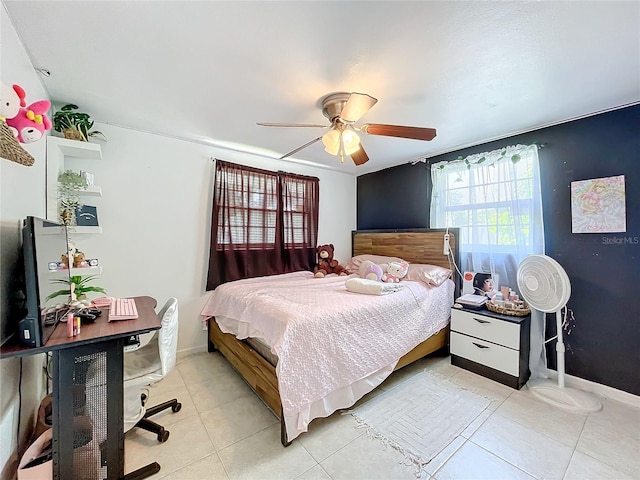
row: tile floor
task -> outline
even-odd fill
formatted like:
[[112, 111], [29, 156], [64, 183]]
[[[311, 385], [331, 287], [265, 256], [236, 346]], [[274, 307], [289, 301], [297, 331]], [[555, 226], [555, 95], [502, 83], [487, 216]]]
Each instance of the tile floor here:
[[[126, 472], [157, 460], [163, 469], [151, 478], [173, 480], [224, 479], [296, 479], [300, 480], [415, 479], [413, 468], [403, 464], [401, 454], [368, 437], [363, 429], [358, 429], [351, 415], [336, 414], [313, 422], [309, 431], [299, 437], [287, 449], [280, 446], [280, 422], [262, 403], [219, 353], [203, 353], [183, 359], [166, 379], [151, 388], [151, 405], [175, 397], [182, 402], [182, 410], [177, 413], [166, 412], [153, 417], [170, 430], [171, 436], [165, 444], [157, 442], [155, 435], [136, 429], [126, 433]], [[421, 360], [395, 373], [379, 388], [364, 398], [362, 402], [426, 369], [434, 371], [492, 400], [487, 410], [427, 466], [423, 479], [517, 479], [616, 480], [640, 478], [640, 406], [633, 407], [603, 397], [603, 411], [588, 415], [575, 414], [551, 407], [537, 400], [525, 389], [517, 391], [451, 365], [448, 357], [435, 355]]]

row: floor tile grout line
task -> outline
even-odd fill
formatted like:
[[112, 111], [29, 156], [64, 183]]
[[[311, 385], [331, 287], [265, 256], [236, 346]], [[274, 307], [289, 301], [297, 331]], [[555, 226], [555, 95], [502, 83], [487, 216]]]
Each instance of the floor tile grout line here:
[[[196, 414], [198, 417], [198, 419], [207, 435], [210, 441], [213, 450], [211, 454], [207, 455], [201, 459], [196, 461], [200, 461], [205, 458], [213, 454], [215, 454], [223, 469], [225, 473], [227, 479], [230, 479], [229, 472], [228, 474], [227, 468], [221, 458], [210, 434], [203, 421], [199, 411], [196, 406]], [[190, 391], [186, 388], [187, 394], [189, 395], [191, 401], [195, 406], [196, 404]], [[182, 376], [182, 372], [176, 369], [182, 380], [186, 387], [186, 383], [184, 378]], [[185, 468], [194, 463], [195, 461], [190, 464], [184, 467]]]
[[471, 439], [466, 440], [472, 443], [477, 447], [483, 450], [493, 456], [510, 465], [520, 471], [524, 473], [530, 477], [540, 480], [536, 475], [532, 473], [527, 471], [520, 467], [512, 463], [495, 452], [492, 451], [475, 442]]
[[[472, 438], [482, 425], [479, 425], [469, 437], [462, 437], [462, 435], [457, 435], [461, 444], [438, 468], [435, 472], [428, 474], [428, 478], [437, 478], [437, 474], [458, 452], [460, 448], [470, 442], [475, 446], [478, 447], [492, 456], [499, 459], [514, 468], [536, 479], [535, 475], [531, 474], [514, 464], [503, 458], [496, 453], [476, 443]], [[578, 448], [581, 440], [585, 435], [587, 424], [591, 416], [587, 415], [582, 423], [579, 433], [577, 433], [577, 439], [572, 449], [569, 460], [562, 473], [558, 478], [562, 478], [566, 477], [568, 471], [577, 455], [582, 455], [608, 466], [615, 471], [619, 470], [616, 465], [612, 465], [605, 461], [590, 454], [582, 452]], [[490, 413], [483, 423], [483, 424], [493, 418], [495, 420], [494, 414], [514, 422], [521, 426], [550, 439], [557, 440], [557, 438], [548, 435], [543, 431], [538, 431], [524, 424], [517, 416], [513, 418], [505, 416], [503, 413], [498, 412], [499, 408], [504, 405], [507, 400], [520, 393], [520, 391], [515, 390], [508, 393], [505, 398], [501, 398], [502, 391], [499, 396], [493, 400], [497, 403], [494, 410], [486, 410]], [[205, 412], [199, 412], [196, 407], [195, 412], [198, 416], [197, 420], [203, 427], [207, 434], [213, 448], [211, 453], [215, 453], [228, 479], [230, 478], [226, 468], [220, 457], [220, 451], [225, 449], [254, 436], [273, 426], [273, 425], [265, 427], [260, 430], [240, 439], [218, 451], [213, 443], [210, 432], [204, 427], [204, 423], [201, 415]], [[300, 477], [314, 468], [319, 465], [322, 472], [326, 474], [328, 478], [334, 479], [325, 469], [323, 464], [328, 464], [327, 460], [340, 453], [348, 446], [361, 437], [360, 435], [348, 442], [337, 450], [320, 461], [316, 460], [308, 449], [300, 442], [298, 442], [315, 463], [308, 469], [304, 472], [300, 473], [296, 478]], [[178, 370], [179, 377], [181, 379], [185, 389], [181, 395], [188, 395], [192, 402], [195, 404], [192, 394], [188, 387], [182, 372]], [[416, 372], [399, 381], [394, 387], [409, 381], [420, 372]], [[603, 422], [597, 422], [615, 426], [614, 419], [619, 423], [618, 417], [611, 419], [605, 418]], [[177, 470], [178, 472], [201, 460], [195, 460]], [[458, 377], [461, 381], [467, 379], [461, 379], [457, 370], [450, 378]], [[186, 363], [190, 357], [187, 357], [180, 362], [181, 365]], [[197, 368], [201, 362], [199, 361], [193, 365]], [[175, 472], [170, 472], [166, 475], [171, 475]], [[219, 373], [226, 375], [226, 371]], [[219, 404], [216, 408], [223, 405], [225, 404]], [[571, 448], [569, 444], [564, 446]], [[206, 458], [212, 454], [202, 457]], [[165, 476], [157, 478], [165, 478]]]

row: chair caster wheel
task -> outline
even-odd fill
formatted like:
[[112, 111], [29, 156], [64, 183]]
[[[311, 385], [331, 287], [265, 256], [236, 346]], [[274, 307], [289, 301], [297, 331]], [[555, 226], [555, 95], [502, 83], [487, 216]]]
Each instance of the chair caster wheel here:
[[178, 403], [174, 406], [172, 406], [172, 412], [175, 413], [180, 411], [182, 406], [182, 404], [180, 403]]
[[157, 440], [162, 443], [167, 441], [170, 435], [170, 432], [166, 430], [162, 430], [157, 436]]

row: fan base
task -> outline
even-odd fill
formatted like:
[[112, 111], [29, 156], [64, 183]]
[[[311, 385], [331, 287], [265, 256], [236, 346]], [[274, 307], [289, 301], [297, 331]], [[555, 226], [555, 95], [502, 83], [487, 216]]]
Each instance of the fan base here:
[[593, 413], [602, 410], [602, 405], [598, 398], [594, 395], [577, 389], [566, 387], [561, 387], [551, 379], [532, 379], [527, 384], [528, 389], [538, 398], [554, 406], [577, 413]]

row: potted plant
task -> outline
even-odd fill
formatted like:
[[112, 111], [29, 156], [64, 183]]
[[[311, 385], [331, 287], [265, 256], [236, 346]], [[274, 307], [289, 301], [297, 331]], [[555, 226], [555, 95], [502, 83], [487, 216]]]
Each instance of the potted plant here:
[[53, 125], [55, 130], [62, 133], [66, 138], [83, 141], [87, 141], [90, 136], [101, 136], [104, 140], [106, 137], [99, 131], [90, 131], [94, 124], [94, 122], [88, 114], [74, 111], [80, 108], [76, 105], [72, 104], [67, 104], [53, 115]]
[[106, 290], [101, 287], [88, 285], [88, 283], [97, 278], [97, 275], [91, 275], [83, 277], [78, 275], [79, 276], [72, 276], [68, 279], [56, 279], [51, 282], [55, 283], [67, 285], [67, 288], [53, 292], [45, 298], [49, 300], [59, 296], [68, 295], [66, 296], [71, 296], [72, 286], [73, 284], [73, 292], [76, 299], [80, 300], [85, 299], [88, 292], [97, 292], [106, 294]]
[[75, 214], [75, 209], [82, 206], [80, 199], [80, 191], [87, 189], [87, 184], [84, 178], [77, 172], [71, 170], [67, 170], [58, 175], [58, 195], [60, 218], [63, 223], [68, 226], [71, 225]]

